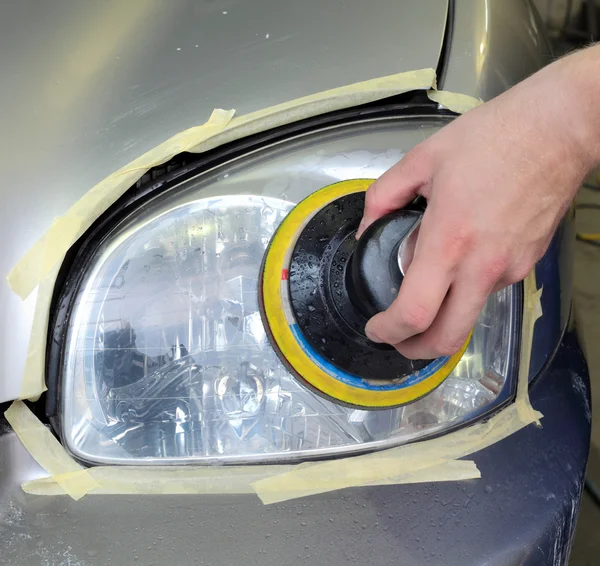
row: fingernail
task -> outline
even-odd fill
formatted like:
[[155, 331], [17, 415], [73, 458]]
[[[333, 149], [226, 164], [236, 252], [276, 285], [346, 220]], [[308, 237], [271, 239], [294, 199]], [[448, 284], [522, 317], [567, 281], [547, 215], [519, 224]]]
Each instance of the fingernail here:
[[365, 333], [368, 339], [375, 343], [382, 343], [382, 340], [381, 340], [369, 329], [367, 324], [367, 327], [365, 327]]

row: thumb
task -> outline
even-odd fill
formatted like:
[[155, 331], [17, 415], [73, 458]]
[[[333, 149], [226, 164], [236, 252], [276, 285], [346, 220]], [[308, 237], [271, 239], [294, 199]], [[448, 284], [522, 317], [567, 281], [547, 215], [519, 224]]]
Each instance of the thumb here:
[[362, 220], [357, 232], [358, 239], [367, 227], [381, 216], [405, 206], [413, 200], [422, 186], [427, 183], [431, 175], [430, 159], [421, 144], [412, 149], [395, 165], [388, 170], [368, 188], [365, 198], [365, 207]]

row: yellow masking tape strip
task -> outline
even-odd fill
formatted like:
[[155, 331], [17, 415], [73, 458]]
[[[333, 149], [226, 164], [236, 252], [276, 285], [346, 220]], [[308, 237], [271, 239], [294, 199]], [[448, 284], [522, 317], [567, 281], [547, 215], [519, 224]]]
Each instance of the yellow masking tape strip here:
[[235, 111], [215, 110], [208, 121], [203, 125], [188, 129], [174, 136], [111, 175], [96, 185], [63, 216], [56, 220], [45, 235], [26, 253], [8, 275], [7, 280], [13, 291], [25, 299], [64, 256], [73, 243], [90, 227], [94, 220], [112, 204], [148, 170], [167, 161], [185, 151], [202, 152], [234, 140], [313, 116], [378, 100], [412, 90], [429, 89], [435, 86], [435, 70], [423, 69], [370, 80], [321, 92], [232, 119]]
[[[91, 468], [87, 471], [97, 484], [90, 494], [254, 494], [251, 484], [255, 480], [276, 474], [280, 470], [291, 469], [295, 466], [270, 466], [218, 467], [139, 467], [100, 466]], [[64, 490], [55, 477], [34, 480], [23, 485], [23, 489], [28, 493], [44, 495], [63, 494]]]
[[310, 462], [295, 466], [193, 467], [171, 467], [149, 468], [112, 466], [92, 468], [85, 471], [68, 456], [60, 444], [20, 401], [15, 402], [5, 415], [31, 454], [53, 477], [28, 482], [24, 488], [29, 494], [52, 495], [65, 492], [77, 499], [86, 493], [107, 494], [134, 494], [183, 493], [195, 494], [248, 493], [255, 491], [264, 503], [273, 503], [348, 487], [367, 485], [383, 485], [431, 481], [446, 481], [481, 477], [473, 462], [466, 463], [458, 459], [488, 447], [543, 417], [531, 407], [528, 396], [528, 379], [533, 330], [536, 321], [541, 315], [541, 290], [536, 289], [535, 276], [533, 271], [524, 282], [523, 328], [516, 401], [488, 420], [440, 437], [369, 454], [324, 462]]
[[[141, 495], [178, 494], [198, 495], [213, 494], [255, 494], [252, 482], [293, 469], [296, 466], [261, 466], [206, 468], [190, 467], [161, 467], [157, 468], [139, 467], [122, 468], [109, 466], [90, 468], [88, 472], [98, 485], [89, 491], [89, 495], [112, 495], [137, 494]], [[367, 485], [394, 485], [404, 483], [420, 483], [436, 481], [452, 481], [479, 478], [480, 472], [471, 460], [449, 462], [423, 470], [417, 474], [398, 476], [375, 482]], [[33, 480], [22, 485], [24, 492], [34, 495], [63, 495], [65, 491], [57, 480], [59, 476]]]
[[528, 382], [533, 336], [535, 323], [542, 315], [541, 299], [543, 288], [537, 289], [535, 267], [530, 274], [523, 282], [523, 292], [524, 296], [523, 307], [523, 318], [521, 343], [520, 368], [515, 405], [520, 417], [524, 421], [534, 422], [539, 425], [542, 415], [531, 406], [528, 391], [529, 384]]
[[313, 495], [337, 489], [361, 485], [401, 474], [410, 474], [475, 453], [501, 440], [534, 422], [539, 424], [542, 414], [531, 407], [528, 394], [528, 379], [533, 331], [536, 320], [541, 316], [541, 289], [537, 291], [534, 271], [524, 280], [524, 296], [523, 325], [516, 401], [488, 420], [440, 437], [352, 458], [302, 464], [290, 472], [257, 481], [254, 486], [263, 503], [283, 502], [301, 492], [305, 495]]
[[233, 118], [234, 111], [214, 110], [207, 123], [181, 132], [114, 173], [96, 185], [63, 216], [55, 220], [48, 231], [21, 259], [9, 274], [7, 280], [16, 293], [25, 298], [39, 285], [33, 324], [26, 364], [19, 398], [36, 400], [45, 389], [44, 370], [48, 319], [52, 295], [60, 263], [67, 251], [98, 217], [144, 174], [149, 168], [162, 164], [183, 151], [202, 152], [246, 136], [327, 112], [370, 102], [412, 90], [435, 88], [435, 70], [423, 69], [370, 80], [311, 95], [239, 117]]
[[[356, 475], [362, 476], [362, 481], [329, 482], [327, 478], [319, 478], [319, 486], [329, 484], [328, 487], [317, 488], [309, 483], [302, 483], [296, 478], [291, 485], [282, 485], [280, 481], [284, 482], [289, 478], [287, 474], [273, 478], [266, 478], [252, 484], [264, 505], [272, 504], [349, 487], [391, 485], [448, 481], [457, 481], [469, 479], [479, 479], [482, 475], [473, 461], [457, 460], [449, 460], [420, 468], [406, 469], [397, 461], [393, 462], [397, 469], [396, 474], [385, 478], [374, 480], [368, 468], [359, 471]], [[265, 484], [269, 485], [268, 489], [262, 488]], [[344, 472], [349, 471], [344, 466]]]
[[69, 494], [73, 499], [78, 500], [92, 489], [99, 486], [86, 470], [71, 458], [60, 443], [29, 409], [22, 401], [15, 401], [5, 413], [5, 417], [27, 450], [46, 471], [53, 476], [55, 480], [65, 492]]
[[445, 91], [430, 90], [427, 93], [428, 98], [449, 110], [457, 113], [462, 114], [482, 104], [483, 101], [474, 97], [467, 95]]
[[481, 473], [474, 461], [468, 460], [451, 460], [441, 464], [420, 470], [416, 472], [384, 479], [365, 484], [371, 486], [437, 482], [444, 481], [456, 481], [481, 478]]
[[214, 110], [210, 118], [204, 125], [188, 129], [176, 135], [112, 174], [92, 188], [63, 216], [56, 219], [46, 233], [21, 259], [7, 276], [7, 280], [12, 289], [23, 299], [27, 297], [43, 279], [47, 277], [72, 245], [91, 225], [95, 219], [113, 203], [149, 169], [166, 162], [178, 154], [189, 149], [195, 145], [220, 133], [231, 121], [234, 111]]
[[300, 465], [294, 470], [277, 476], [260, 480], [253, 484], [257, 494], [265, 504], [284, 501], [301, 493], [305, 496], [318, 494], [333, 490], [359, 486], [385, 480], [402, 474], [409, 475], [418, 474], [429, 468], [443, 464], [479, 451], [507, 437], [542, 417], [539, 412], [524, 420], [516, 404], [512, 404], [489, 420], [437, 438], [394, 448], [381, 452], [346, 459], [323, 462], [313, 462]]
[[46, 391], [45, 374], [45, 363], [46, 359], [45, 352], [51, 302], [59, 267], [55, 266], [48, 277], [39, 285], [37, 294], [28, 350], [23, 373], [19, 398], [24, 399], [37, 400], [42, 392]]

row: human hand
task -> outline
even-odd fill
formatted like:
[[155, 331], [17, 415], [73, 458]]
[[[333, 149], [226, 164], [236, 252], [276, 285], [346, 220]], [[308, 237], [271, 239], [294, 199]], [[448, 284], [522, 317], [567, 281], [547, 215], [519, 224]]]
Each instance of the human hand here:
[[[489, 294], [524, 278], [545, 252], [556, 229], [584, 177], [600, 156], [598, 150], [599, 120], [585, 111], [579, 84], [573, 80], [576, 65], [569, 61], [585, 51], [549, 66], [500, 96], [458, 118], [415, 148], [371, 186], [367, 192], [364, 216], [357, 237], [376, 219], [407, 204], [420, 194], [429, 202], [420, 227], [412, 262], [408, 268], [397, 298], [387, 310], [374, 316], [367, 324], [366, 333], [373, 341], [391, 343], [405, 357], [426, 359], [455, 354], [464, 343]], [[595, 138], [588, 136], [586, 121], [595, 125]], [[600, 68], [597, 47], [595, 53], [596, 77]]]

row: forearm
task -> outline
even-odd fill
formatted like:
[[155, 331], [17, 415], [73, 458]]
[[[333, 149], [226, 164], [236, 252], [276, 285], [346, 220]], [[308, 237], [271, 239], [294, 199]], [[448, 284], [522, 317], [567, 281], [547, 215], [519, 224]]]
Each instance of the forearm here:
[[[567, 146], [570, 158], [576, 163], [580, 163], [582, 178], [600, 162], [600, 43], [559, 59], [538, 73], [540, 79], [548, 83], [546, 87], [548, 91], [539, 93], [544, 97], [543, 107], [548, 107], [546, 116], [540, 118], [555, 124], [557, 134]], [[552, 89], [552, 82], [557, 85]]]

